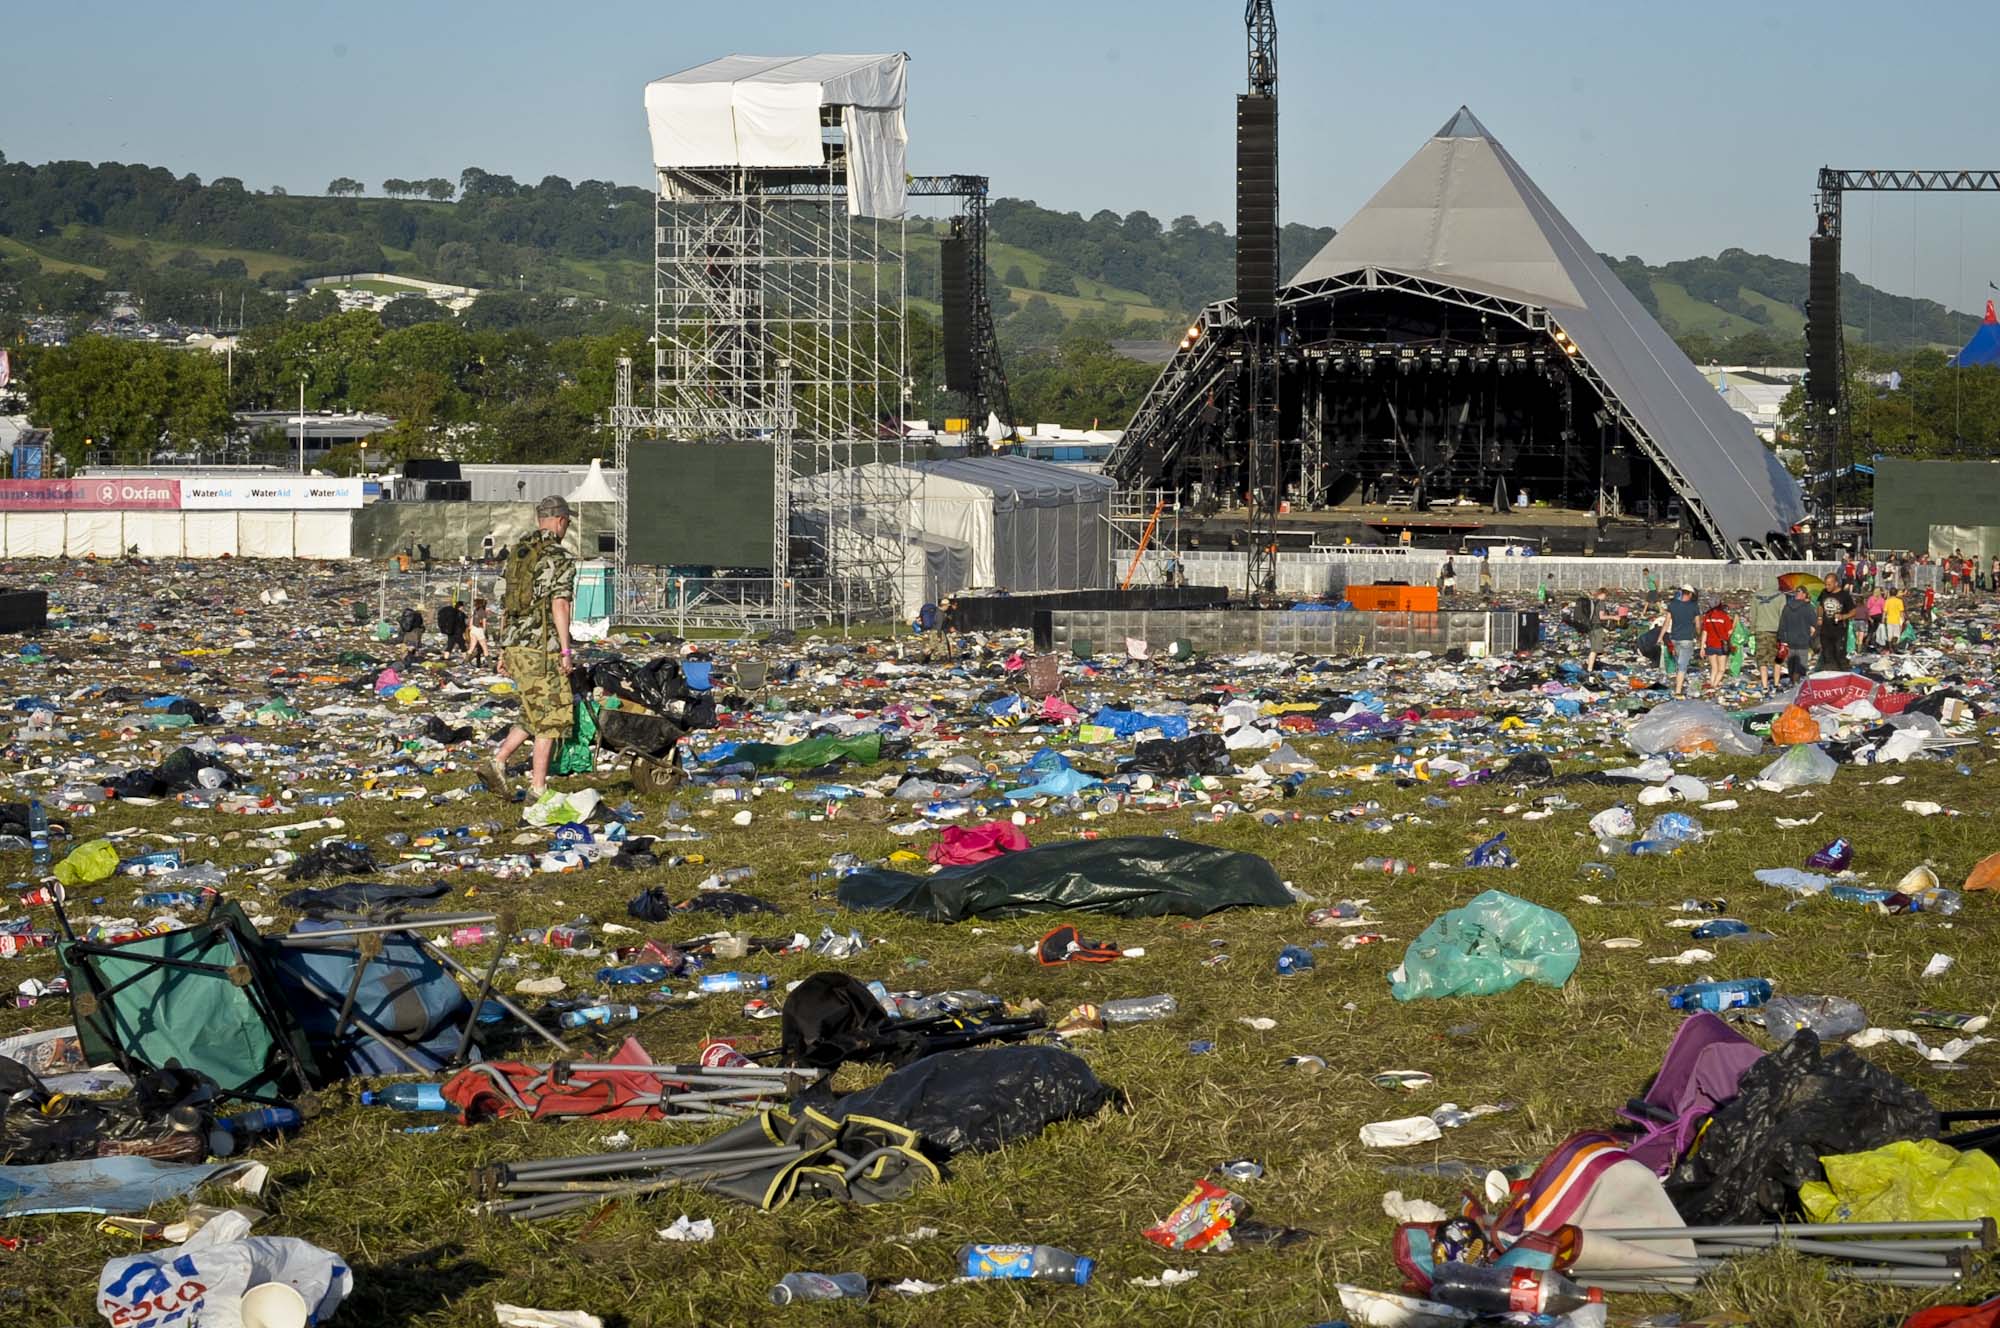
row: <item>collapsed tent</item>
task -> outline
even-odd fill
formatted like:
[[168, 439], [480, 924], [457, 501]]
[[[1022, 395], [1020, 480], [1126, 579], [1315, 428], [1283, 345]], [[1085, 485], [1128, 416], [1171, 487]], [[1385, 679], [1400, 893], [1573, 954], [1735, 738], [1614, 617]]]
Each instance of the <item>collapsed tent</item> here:
[[1791, 1215], [1802, 1185], [1826, 1180], [1820, 1157], [1866, 1151], [1902, 1139], [1937, 1138], [1939, 1112], [1923, 1093], [1843, 1046], [1822, 1057], [1818, 1037], [1809, 1030], [1799, 1030], [1780, 1048], [1742, 1070], [1735, 1098], [1716, 1110], [1695, 1151], [1673, 1172], [1668, 1188], [1677, 1208], [1690, 1224], [1726, 1224], [1780, 1220]]
[[876, 867], [853, 873], [841, 880], [836, 898], [843, 907], [867, 911], [893, 910], [935, 922], [1061, 911], [1098, 912], [1130, 917], [1177, 915], [1198, 917], [1232, 907], [1286, 907], [1295, 901], [1270, 862], [1256, 855], [1163, 837], [1122, 837], [1045, 845], [966, 867], [944, 869], [925, 878]]

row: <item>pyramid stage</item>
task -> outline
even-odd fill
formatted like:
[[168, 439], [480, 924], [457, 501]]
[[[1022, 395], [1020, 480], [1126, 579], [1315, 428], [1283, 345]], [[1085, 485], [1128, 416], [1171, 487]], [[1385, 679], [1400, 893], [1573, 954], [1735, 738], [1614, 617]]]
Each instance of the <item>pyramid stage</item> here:
[[[1279, 411], [1281, 531], [1312, 520], [1357, 526], [1376, 544], [1387, 522], [1406, 520], [1444, 527], [1477, 522], [1488, 534], [1540, 526], [1566, 542], [1590, 533], [1598, 510], [1627, 515], [1604, 529], [1666, 524], [1690, 531], [1696, 552], [1747, 558], [1789, 553], [1804, 507], [1798, 484], [1485, 127], [1462, 107], [1281, 290], [1276, 333]], [[1249, 335], [1231, 300], [1206, 307], [1106, 463], [1114, 478], [1214, 515], [1246, 505]], [[1524, 488], [1537, 507], [1501, 513]]]

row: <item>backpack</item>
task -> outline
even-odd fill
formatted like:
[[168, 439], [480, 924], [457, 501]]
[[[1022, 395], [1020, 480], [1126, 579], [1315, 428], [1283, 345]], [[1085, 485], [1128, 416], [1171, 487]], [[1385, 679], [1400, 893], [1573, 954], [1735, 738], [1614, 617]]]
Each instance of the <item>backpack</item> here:
[[546, 612], [537, 613], [534, 590], [540, 563], [549, 551], [550, 543], [531, 534], [509, 548], [504, 561], [502, 606], [505, 622], [510, 625], [528, 622], [532, 619], [546, 626]]

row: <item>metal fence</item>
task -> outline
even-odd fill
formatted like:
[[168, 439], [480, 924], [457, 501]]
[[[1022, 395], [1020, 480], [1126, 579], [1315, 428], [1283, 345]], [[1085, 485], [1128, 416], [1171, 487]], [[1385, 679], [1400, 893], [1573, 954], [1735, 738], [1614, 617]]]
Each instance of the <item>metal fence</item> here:
[[[1724, 560], [1498, 556], [1483, 558], [1460, 556], [1454, 559], [1458, 594], [1472, 594], [1480, 591], [1482, 567], [1488, 572], [1495, 593], [1533, 592], [1546, 583], [1551, 595], [1575, 596], [1603, 587], [1616, 591], [1643, 592], [1649, 571], [1662, 589], [1688, 583], [1704, 594], [1765, 590], [1776, 576], [1790, 572], [1807, 572], [1823, 576], [1839, 568], [1833, 561], [1775, 561], [1729, 562]], [[1430, 584], [1438, 579], [1447, 554], [1421, 549], [1402, 554], [1352, 553], [1337, 549], [1281, 552], [1277, 566], [1278, 592], [1304, 596], [1338, 593], [1347, 586], [1391, 582]], [[1238, 585], [1242, 581], [1245, 554], [1188, 550], [1180, 555], [1185, 582], [1195, 585]], [[1913, 585], [1919, 589], [1940, 583], [1938, 567], [1913, 568]]]
[[1050, 641], [1055, 648], [1122, 653], [1128, 640], [1144, 641], [1157, 651], [1173, 641], [1184, 641], [1200, 652], [1254, 652], [1316, 656], [1439, 654], [1455, 648], [1474, 653], [1508, 654], [1516, 648], [1521, 615], [1513, 612], [1445, 611], [1434, 613], [1384, 612], [1259, 612], [1214, 609], [1179, 611], [1061, 610], [1050, 613]]

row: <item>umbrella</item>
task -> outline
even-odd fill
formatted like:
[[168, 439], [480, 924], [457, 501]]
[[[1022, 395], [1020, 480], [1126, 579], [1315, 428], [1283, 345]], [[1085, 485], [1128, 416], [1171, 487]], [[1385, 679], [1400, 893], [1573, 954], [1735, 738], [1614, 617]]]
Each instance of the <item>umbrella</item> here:
[[1805, 588], [1816, 601], [1826, 588], [1822, 578], [1815, 574], [1803, 572], [1780, 574], [1777, 578], [1777, 584], [1787, 595], [1801, 588]]

